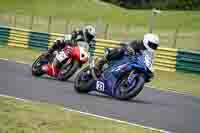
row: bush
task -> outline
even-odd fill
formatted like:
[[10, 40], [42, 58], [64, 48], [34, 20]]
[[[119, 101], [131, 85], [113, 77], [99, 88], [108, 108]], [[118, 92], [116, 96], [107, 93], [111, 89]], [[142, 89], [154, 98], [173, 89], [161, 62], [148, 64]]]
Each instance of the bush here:
[[200, 8], [200, 0], [103, 0], [101, 1], [112, 3], [119, 6], [126, 8], [133, 9], [146, 9], [157, 8], [165, 10], [165, 9], [169, 9], [186, 10], [199, 10]]

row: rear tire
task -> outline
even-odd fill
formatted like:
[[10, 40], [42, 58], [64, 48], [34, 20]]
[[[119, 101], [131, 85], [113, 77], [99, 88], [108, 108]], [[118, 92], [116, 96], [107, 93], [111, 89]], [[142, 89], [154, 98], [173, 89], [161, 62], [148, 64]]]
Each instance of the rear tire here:
[[[121, 100], [129, 100], [135, 97], [140, 93], [144, 86], [145, 80], [144, 76], [145, 75], [141, 74], [136, 78], [136, 86], [135, 84], [134, 88], [131, 89], [131, 91], [123, 93], [119, 95], [117, 95], [117, 98]], [[123, 89], [120, 87], [123, 87], [123, 83], [121, 83], [125, 80], [120, 80], [118, 85], [119, 85], [117, 89], [119, 91]]]
[[87, 66], [85, 67], [79, 71], [74, 81], [74, 90], [75, 88], [76, 92], [81, 93], [87, 93], [91, 91], [90, 87], [93, 81], [92, 75], [87, 75], [90, 77], [89, 80], [85, 80], [85, 81], [80, 79], [82, 75], [88, 71], [90, 69], [89, 66]]
[[76, 60], [75, 59], [72, 63], [68, 64], [64, 64], [61, 68], [61, 70], [58, 75], [58, 79], [61, 81], [65, 81], [69, 79], [80, 67], [80, 65], [78, 61]]
[[43, 75], [44, 73], [41, 68], [42, 66], [42, 64], [40, 63], [43, 58], [44, 58], [43, 55], [40, 55], [35, 61], [32, 65], [32, 75], [37, 76], [38, 77]]

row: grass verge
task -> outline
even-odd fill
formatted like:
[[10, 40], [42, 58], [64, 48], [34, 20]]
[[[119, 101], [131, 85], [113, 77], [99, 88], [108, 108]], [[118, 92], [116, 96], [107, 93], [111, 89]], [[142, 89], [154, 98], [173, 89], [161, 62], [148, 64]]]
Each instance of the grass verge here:
[[[97, 38], [101, 38], [105, 37], [112, 40], [126, 40], [139, 39], [143, 38], [144, 33], [148, 32], [150, 27], [151, 10], [129, 10], [103, 2], [100, 0], [59, 0], [59, 2], [55, 0], [27, 0], [29, 1], [21, 0], [14, 1], [12, 0], [1, 0], [0, 9], [0, 25], [4, 25], [21, 28], [27, 29], [32, 28], [30, 29], [34, 31], [47, 32], [63, 33], [69, 32], [76, 27], [80, 27], [86, 24], [91, 24], [95, 26], [97, 30]], [[199, 44], [200, 38], [200, 11], [177, 11], [163, 10], [162, 13], [153, 18], [153, 32], [154, 32], [160, 35], [161, 45], [164, 47], [169, 47], [184, 48], [194, 50], [200, 50]], [[50, 25], [50, 18], [47, 16], [52, 16]]]
[[158, 133], [158, 131], [152, 131], [152, 130], [120, 123], [109, 120], [101, 119], [95, 117], [83, 115], [75, 112], [66, 111], [62, 108], [58, 106], [35, 102], [20, 101], [13, 98], [4, 97], [0, 97], [0, 132], [3, 133], [60, 133], [98, 133], [108, 133], [112, 132], [119, 133]]
[[[151, 10], [127, 10], [114, 5], [103, 2], [100, 0], [75, 0], [71, 1], [67, 0], [60, 0], [59, 2], [55, 0], [28, 0], [30, 1], [23, 0], [19, 0], [15, 1], [11, 0], [7, 0], [5, 1], [1, 1], [0, 10], [10, 13], [12, 10], [12, 13], [16, 12], [20, 14], [28, 15], [43, 16], [49, 16], [64, 17], [68, 20], [86, 21], [88, 22], [95, 21], [100, 18], [102, 19], [104, 23], [117, 24], [131, 24], [138, 25], [144, 27], [148, 27], [149, 20], [151, 15]], [[184, 30], [195, 31], [199, 31], [200, 25], [199, 23], [200, 17], [199, 11], [162, 11], [162, 13], [156, 17], [156, 25], [158, 29], [173, 29], [182, 24]], [[175, 22], [170, 20], [177, 20]]]
[[[200, 75], [187, 73], [181, 73], [175, 72], [177, 73], [172, 72], [156, 71], [154, 80], [150, 83], [148, 85], [158, 88], [162, 90], [169, 90], [176, 91], [182, 93], [188, 94], [196, 96], [200, 96], [200, 88], [199, 90], [200, 82]], [[5, 58], [11, 60], [25, 62], [31, 64], [42, 52], [42, 51], [35, 49], [28, 49], [13, 47], [7, 46], [5, 47], [1, 47], [0, 50], [0, 58]]]
[[0, 58], [4, 58], [15, 61], [18, 61], [31, 64], [42, 52], [42, 51], [37, 49], [33, 49], [29, 48], [29, 49], [22, 48], [9, 46], [3, 46], [1, 47], [0, 48]]
[[177, 72], [171, 72], [157, 71], [155, 72], [155, 76], [154, 80], [148, 85], [161, 89], [162, 90], [167, 90], [174, 91], [185, 94], [196, 96], [200, 96], [200, 88], [199, 90], [200, 82], [200, 75], [196, 74], [187, 73]]

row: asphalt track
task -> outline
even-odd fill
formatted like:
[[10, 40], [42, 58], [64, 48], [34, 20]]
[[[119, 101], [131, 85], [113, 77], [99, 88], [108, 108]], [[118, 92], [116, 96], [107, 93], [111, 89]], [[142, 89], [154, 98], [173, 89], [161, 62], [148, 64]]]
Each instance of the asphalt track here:
[[134, 100], [128, 102], [116, 100], [106, 96], [90, 95], [85, 94], [83, 95], [77, 94], [73, 89], [73, 84], [72, 80], [66, 82], [62, 82], [47, 78], [48, 77], [38, 78], [32, 76], [30, 70], [30, 65], [28, 65], [7, 61], [0, 60], [0, 94], [12, 96], [20, 98], [27, 99], [35, 101], [41, 101], [50, 103], [57, 104], [70, 108], [103, 116], [136, 123], [139, 124], [178, 133], [200, 133], [200, 97], [195, 97], [178, 94], [170, 92], [162, 91], [157, 90], [149, 88], [145, 88]]

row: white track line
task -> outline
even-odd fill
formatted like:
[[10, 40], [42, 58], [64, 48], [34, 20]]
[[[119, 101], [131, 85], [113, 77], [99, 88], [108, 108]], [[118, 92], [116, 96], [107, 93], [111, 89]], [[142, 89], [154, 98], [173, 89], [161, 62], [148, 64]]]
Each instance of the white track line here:
[[[85, 115], [89, 116], [96, 117], [107, 120], [114, 121], [120, 123], [129, 125], [138, 127], [146, 129], [150, 129], [150, 130], [159, 132], [164, 133], [173, 133], [171, 132], [166, 130], [153, 128], [151, 127], [141, 125], [134, 123], [129, 122], [116, 119], [111, 118], [98, 115], [90, 113], [84, 112], [77, 110], [69, 108], [64, 107], [62, 108], [61, 106], [61, 110], [62, 109], [66, 111], [75, 112]], [[7, 95], [0, 94], [1, 97], [3, 97], [15, 99], [20, 101], [33, 103], [34, 101], [29, 100], [21, 98], [19, 98]]]
[[0, 58], [0, 60], [9, 61], [16, 62], [17, 63], [31, 65], [27, 63], [22, 61], [15, 61], [4, 58]]
[[[170, 88], [160, 88], [159, 86], [159, 90], [165, 92], [171, 92], [176, 94], [188, 96], [192, 96], [193, 95], [189, 93], [187, 94], [183, 92], [179, 92]], [[145, 87], [158, 90], [156, 87], [149, 85], [145, 85]]]
[[0, 58], [0, 60], [3, 60], [8, 61], [8, 59], [4, 58]]

